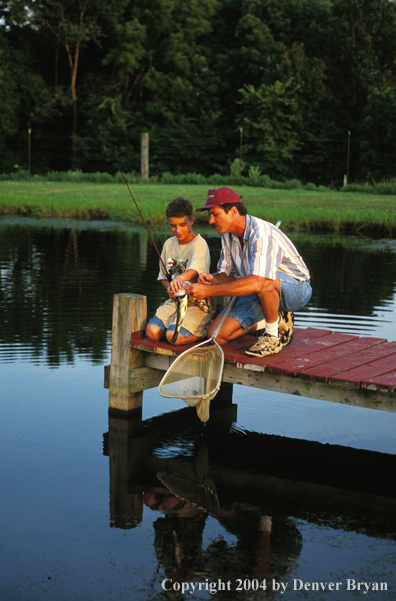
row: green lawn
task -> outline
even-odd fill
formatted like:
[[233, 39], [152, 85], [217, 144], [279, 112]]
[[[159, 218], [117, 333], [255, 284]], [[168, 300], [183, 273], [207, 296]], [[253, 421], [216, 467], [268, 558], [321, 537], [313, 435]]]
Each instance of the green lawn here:
[[[396, 196], [350, 193], [333, 191], [281, 190], [233, 186], [234, 190], [242, 196], [250, 214], [275, 222], [280, 218], [284, 231], [321, 231], [385, 235], [396, 236]], [[67, 218], [85, 220], [105, 219], [140, 224], [140, 218], [125, 184], [85, 184], [42, 182], [0, 182], [0, 215], [21, 215], [39, 217]], [[157, 224], [165, 222], [165, 210], [167, 203], [177, 196], [183, 196], [191, 200], [195, 208], [204, 205], [208, 189], [208, 185], [176, 185], [138, 184], [131, 187], [133, 194], [147, 221]], [[207, 213], [196, 213], [196, 220], [201, 223], [207, 221]]]

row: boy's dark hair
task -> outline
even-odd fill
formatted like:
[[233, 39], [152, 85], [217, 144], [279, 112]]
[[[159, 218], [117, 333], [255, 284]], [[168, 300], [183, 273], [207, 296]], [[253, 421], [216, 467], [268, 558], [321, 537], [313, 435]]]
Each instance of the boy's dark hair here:
[[182, 217], [186, 216], [191, 220], [193, 216], [193, 208], [192, 203], [188, 200], [182, 197], [177, 197], [168, 204], [166, 210], [166, 214], [167, 218], [174, 217]]
[[226, 213], [228, 213], [232, 207], [236, 207], [239, 213], [239, 214], [243, 216], [247, 214], [247, 210], [246, 206], [242, 203], [226, 203], [219, 205], [225, 212]]

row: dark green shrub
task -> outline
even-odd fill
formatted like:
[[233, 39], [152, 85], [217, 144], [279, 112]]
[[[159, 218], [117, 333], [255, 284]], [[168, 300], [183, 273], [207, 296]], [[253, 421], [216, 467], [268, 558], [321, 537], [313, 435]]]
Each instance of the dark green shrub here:
[[301, 183], [300, 181], [296, 179], [286, 181], [283, 185], [283, 188], [289, 190], [293, 189], [297, 189], [301, 188]]
[[316, 185], [313, 183], [308, 183], [304, 186], [303, 187], [304, 189], [310, 191], [316, 191], [317, 189]]
[[374, 190], [373, 186], [358, 184], [347, 184], [340, 189], [340, 191], [344, 193], [353, 192], [371, 194], [375, 193], [375, 188]]
[[375, 193], [385, 195], [396, 195], [396, 186], [393, 185], [388, 183], [381, 183], [376, 185], [375, 189]]

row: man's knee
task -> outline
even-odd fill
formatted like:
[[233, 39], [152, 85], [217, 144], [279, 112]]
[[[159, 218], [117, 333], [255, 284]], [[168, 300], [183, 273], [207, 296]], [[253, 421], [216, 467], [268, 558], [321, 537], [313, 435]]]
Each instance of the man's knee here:
[[[235, 319], [228, 317], [225, 321], [217, 335], [216, 340], [220, 346], [224, 346], [236, 339], [250, 332], [252, 328], [248, 328], [246, 331], [239, 322]], [[219, 315], [214, 322], [213, 321], [208, 330], [208, 338], [213, 336], [217, 327], [223, 315]]]
[[263, 278], [263, 285], [261, 290], [259, 294], [267, 294], [272, 292], [275, 291], [279, 294], [280, 294], [280, 287], [281, 289], [279, 277], [277, 275], [275, 280], [274, 280], [266, 278]]

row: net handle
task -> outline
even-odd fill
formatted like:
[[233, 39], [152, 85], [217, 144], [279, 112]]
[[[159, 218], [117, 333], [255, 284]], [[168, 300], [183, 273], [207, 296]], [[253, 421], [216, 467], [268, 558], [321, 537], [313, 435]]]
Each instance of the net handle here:
[[168, 395], [163, 392], [163, 385], [170, 373], [172, 373], [181, 359], [199, 347], [207, 344], [213, 341], [215, 345], [219, 350], [221, 361], [221, 366], [220, 368], [216, 386], [209, 394], [205, 395], [205, 398], [212, 395], [215, 390], [219, 388], [224, 366], [224, 353], [220, 345], [217, 343], [216, 338], [219, 332], [236, 301], [238, 297], [233, 297], [219, 323], [215, 331], [210, 339], [205, 340], [180, 354], [168, 369], [161, 380], [158, 389], [161, 395], [168, 398], [174, 398], [174, 395]]

